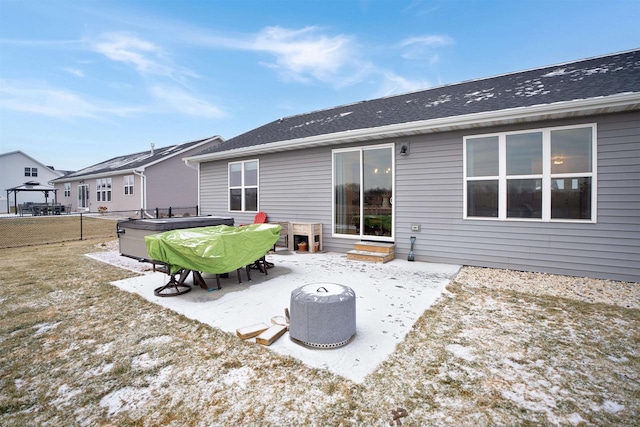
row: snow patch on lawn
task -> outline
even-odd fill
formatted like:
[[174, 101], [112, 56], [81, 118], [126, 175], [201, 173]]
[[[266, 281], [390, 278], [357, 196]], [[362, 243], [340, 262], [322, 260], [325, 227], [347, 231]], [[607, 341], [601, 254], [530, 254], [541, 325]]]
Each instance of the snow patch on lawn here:
[[169, 384], [173, 371], [173, 367], [169, 366], [159, 371], [157, 375], [153, 375], [146, 377], [149, 384], [147, 387], [136, 387], [128, 386], [115, 390], [103, 397], [100, 401], [100, 406], [107, 409], [108, 415], [112, 416], [121, 412], [135, 410], [142, 407], [156, 394], [161, 390], [166, 389]]
[[53, 400], [51, 404], [55, 406], [66, 406], [70, 405], [72, 399], [76, 396], [82, 393], [82, 389], [72, 389], [68, 384], [63, 384], [58, 388], [57, 393], [59, 397]]
[[152, 358], [148, 353], [145, 353], [140, 355], [133, 358], [132, 362], [132, 366], [140, 369], [145, 370], [153, 368], [158, 365], [158, 361]]
[[621, 411], [625, 409], [625, 406], [618, 403], [614, 401], [609, 400], [605, 400], [603, 404], [603, 408], [606, 412], [611, 413], [616, 413]]
[[253, 369], [244, 365], [243, 367], [231, 370], [224, 376], [223, 381], [227, 386], [234, 385], [238, 385], [240, 388], [245, 389], [252, 378], [255, 374]]
[[473, 349], [468, 347], [463, 346], [458, 344], [452, 344], [445, 347], [446, 350], [454, 355], [454, 356], [465, 360], [471, 362], [475, 360], [475, 357], [473, 353]]
[[94, 352], [94, 354], [99, 355], [106, 354], [110, 352], [114, 345], [114, 342], [108, 342], [110, 343], [103, 344], [98, 346], [98, 347]]
[[61, 322], [56, 322], [54, 323], [47, 323], [37, 324], [32, 327], [36, 329], [34, 335], [40, 335], [45, 333], [57, 327], [60, 323]]
[[132, 387], [128, 386], [114, 391], [103, 397], [100, 402], [100, 406], [107, 409], [108, 415], [111, 416], [124, 411], [134, 410], [143, 406], [151, 397], [151, 392], [150, 388]]

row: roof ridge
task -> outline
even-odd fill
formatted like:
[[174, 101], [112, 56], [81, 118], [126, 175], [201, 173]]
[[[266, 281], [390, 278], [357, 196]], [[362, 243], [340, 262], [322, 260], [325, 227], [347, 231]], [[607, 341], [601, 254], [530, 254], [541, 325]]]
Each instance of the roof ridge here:
[[[321, 135], [342, 135], [351, 141], [360, 140], [358, 135], [366, 130], [383, 129], [403, 129], [394, 133], [394, 137], [411, 134], [403, 131], [408, 123], [439, 123], [439, 129], [446, 129], [445, 123], [457, 122], [459, 117], [492, 117], [499, 111], [517, 111], [525, 117], [532, 118], [530, 111], [540, 112], [544, 105], [551, 109], [561, 105], [576, 107], [585, 114], [596, 113], [584, 104], [584, 100], [592, 100], [595, 106], [601, 100], [624, 94], [640, 95], [640, 48], [551, 64], [485, 77], [432, 87], [416, 91], [349, 103], [306, 112], [277, 119], [233, 137], [221, 145], [204, 150], [200, 155], [207, 156], [233, 150], [233, 155], [240, 154], [250, 147], [293, 141], [326, 144]], [[619, 111], [622, 104], [609, 106], [607, 112]], [[569, 114], [568, 110], [557, 111], [556, 119]], [[633, 100], [626, 98], [618, 102], [627, 103]], [[634, 109], [640, 108], [637, 103], [629, 105]], [[491, 123], [505, 123], [509, 120], [498, 120]], [[288, 149], [295, 149], [294, 143]]]

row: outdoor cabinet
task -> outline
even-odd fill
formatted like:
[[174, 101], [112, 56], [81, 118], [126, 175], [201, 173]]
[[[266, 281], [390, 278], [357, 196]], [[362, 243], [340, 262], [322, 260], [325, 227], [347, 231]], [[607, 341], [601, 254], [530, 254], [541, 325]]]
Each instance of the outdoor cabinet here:
[[[316, 223], [290, 222], [288, 241], [289, 250], [294, 250], [294, 246], [300, 241], [306, 239], [309, 252], [313, 252], [322, 250], [322, 223]], [[295, 236], [299, 236], [297, 242]]]

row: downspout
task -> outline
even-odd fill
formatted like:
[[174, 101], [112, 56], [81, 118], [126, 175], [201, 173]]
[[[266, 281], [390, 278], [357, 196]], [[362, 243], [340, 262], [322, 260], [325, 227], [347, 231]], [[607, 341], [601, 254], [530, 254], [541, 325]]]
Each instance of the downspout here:
[[141, 210], [146, 212], [147, 207], [146, 204], [146, 177], [144, 174], [144, 169], [143, 169], [139, 171], [134, 169], [133, 173], [141, 178], [141, 187], [140, 185], [141, 198], [140, 202], [141, 206]]
[[194, 164], [192, 163], [187, 159], [183, 159], [184, 162], [186, 166], [193, 169], [197, 171], [197, 214], [199, 215], [201, 214], [200, 191], [200, 163], [198, 162]]

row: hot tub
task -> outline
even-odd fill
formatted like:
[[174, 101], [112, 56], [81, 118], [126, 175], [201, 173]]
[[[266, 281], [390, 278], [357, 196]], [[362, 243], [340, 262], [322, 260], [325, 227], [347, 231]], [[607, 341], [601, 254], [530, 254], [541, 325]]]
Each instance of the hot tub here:
[[120, 254], [132, 258], [143, 261], [152, 261], [147, 251], [144, 236], [151, 235], [177, 229], [181, 229], [222, 225], [228, 225], [233, 226], [234, 222], [234, 218], [207, 216], [205, 217], [188, 217], [168, 218], [146, 219], [135, 219], [118, 221], [117, 226], [117, 232], [119, 243]]

